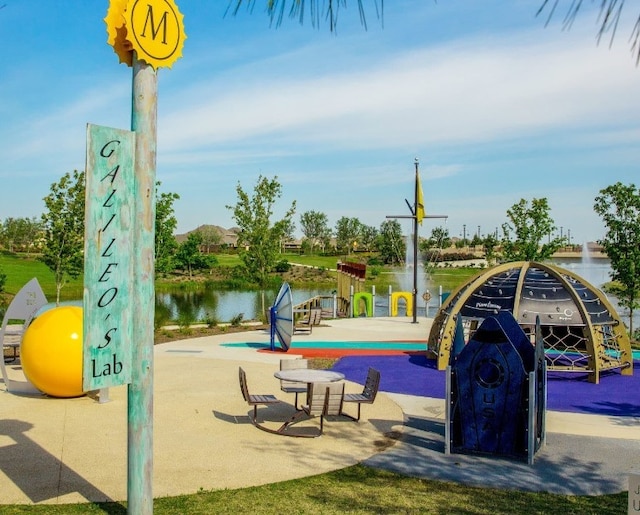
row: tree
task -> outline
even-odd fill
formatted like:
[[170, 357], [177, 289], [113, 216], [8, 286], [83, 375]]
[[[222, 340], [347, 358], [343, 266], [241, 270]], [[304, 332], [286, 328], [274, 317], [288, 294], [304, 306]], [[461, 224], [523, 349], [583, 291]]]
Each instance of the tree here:
[[28, 255], [31, 250], [38, 250], [38, 238], [42, 232], [42, 223], [35, 217], [30, 218], [24, 218], [22, 222], [22, 229], [21, 233], [23, 249]]
[[406, 244], [403, 237], [400, 223], [395, 219], [390, 219], [383, 222], [380, 227], [377, 244], [380, 257], [385, 264], [398, 264], [402, 262], [406, 253]]
[[469, 243], [468, 239], [464, 238], [462, 238], [455, 241], [455, 245], [456, 249], [462, 249], [468, 247], [468, 243]]
[[599, 195], [595, 198], [594, 210], [603, 220], [607, 230], [605, 237], [599, 241], [611, 262], [611, 278], [616, 282], [615, 293], [621, 305], [629, 310], [629, 331], [633, 336], [633, 312], [639, 307], [640, 289], [640, 191], [634, 184], [624, 185], [618, 182], [601, 190]]
[[470, 244], [471, 247], [474, 247], [482, 245], [482, 239], [478, 233], [474, 234]]
[[294, 240], [295, 223], [290, 219], [283, 223], [282, 230], [282, 234], [280, 238], [280, 243], [279, 250], [281, 254], [284, 249], [285, 244]]
[[261, 287], [265, 287], [268, 283], [269, 274], [276, 262], [281, 239], [285, 236], [288, 227], [295, 212], [296, 203], [294, 200], [282, 219], [274, 222], [270, 221], [274, 213], [275, 202], [282, 196], [282, 186], [277, 180], [277, 176], [270, 180], [260, 175], [251, 198], [238, 182], [236, 189], [238, 200], [235, 206], [225, 206], [233, 212], [233, 217], [240, 230], [238, 234], [238, 244], [240, 257], [251, 280], [255, 282]]
[[373, 250], [376, 245], [378, 234], [378, 229], [372, 226], [362, 225], [360, 232], [360, 241], [362, 246], [365, 250], [369, 251]]
[[74, 169], [73, 173], [66, 173], [59, 182], [51, 184], [51, 193], [44, 198], [46, 210], [42, 217], [42, 221], [44, 233], [44, 245], [41, 259], [53, 273], [56, 286], [56, 304], [60, 302], [60, 291], [69, 278], [77, 278], [83, 270], [84, 224], [85, 192], [85, 174]]
[[6, 305], [7, 307], [7, 302], [4, 297], [6, 280], [7, 277], [2, 268], [0, 266], [0, 318], [4, 317], [5, 311]]
[[198, 230], [202, 238], [202, 245], [206, 248], [206, 252], [210, 253], [212, 249], [220, 245], [223, 241], [223, 237], [220, 231], [216, 227], [210, 226], [201, 226]]
[[1, 303], [2, 295], [4, 292], [4, 290], [6, 282], [6, 277], [7, 277], [2, 268], [0, 268], [0, 305]]
[[156, 200], [155, 223], [155, 267], [156, 273], [168, 273], [174, 270], [174, 256], [178, 246], [174, 234], [177, 227], [177, 220], [174, 213], [173, 203], [180, 198], [178, 194], [174, 193], [157, 193], [161, 183], [156, 181]]
[[442, 249], [450, 247], [451, 241], [448, 230], [442, 227], [434, 227], [429, 238], [427, 239], [426, 243], [429, 248]]
[[339, 250], [344, 251], [349, 254], [352, 248], [357, 248], [362, 226], [361, 222], [356, 218], [351, 218], [342, 216], [337, 222], [335, 231], [336, 237], [336, 245]]
[[18, 220], [10, 217], [5, 219], [3, 223], [0, 227], [0, 241], [5, 248], [10, 252], [14, 252], [16, 241], [16, 233], [18, 229], [17, 221]]
[[448, 229], [441, 227], [434, 227], [429, 238], [420, 240], [418, 248], [424, 253], [424, 260], [429, 263], [437, 261], [442, 254], [442, 250], [451, 246], [451, 241]]
[[[555, 237], [551, 240], [550, 236], [556, 229], [554, 222], [549, 213], [550, 209], [546, 198], [532, 199], [531, 204], [523, 198], [506, 212], [510, 222], [502, 224], [503, 234], [502, 244], [504, 261], [543, 261], [550, 258], [567, 240], [563, 237]], [[541, 243], [545, 237], [549, 238], [547, 243]]]
[[6, 218], [0, 228], [0, 243], [11, 252], [18, 251], [24, 251], [29, 252], [34, 246], [38, 236], [41, 231], [41, 223], [35, 217], [31, 218]]
[[497, 236], [493, 233], [489, 233], [483, 238], [482, 242], [483, 250], [485, 254], [485, 258], [489, 264], [493, 264], [496, 259], [496, 248], [499, 243]]
[[176, 256], [177, 265], [188, 271], [188, 273], [190, 279], [194, 268], [200, 268], [201, 254], [200, 249], [203, 239], [199, 231], [195, 231], [188, 234], [187, 240], [186, 240], [180, 244]]
[[328, 219], [326, 214], [312, 210], [301, 214], [300, 219], [301, 230], [308, 243], [311, 255], [313, 254], [315, 247], [321, 245], [323, 240], [330, 231], [328, 224]]

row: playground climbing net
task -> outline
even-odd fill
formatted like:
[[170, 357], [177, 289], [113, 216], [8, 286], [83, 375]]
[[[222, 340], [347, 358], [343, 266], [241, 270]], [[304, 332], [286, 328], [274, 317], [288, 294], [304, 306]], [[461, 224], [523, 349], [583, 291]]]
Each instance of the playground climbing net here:
[[[542, 326], [541, 330], [548, 370], [584, 372], [592, 372], [597, 367], [593, 360], [598, 360], [600, 370], [623, 366], [622, 351], [618, 337], [612, 329], [611, 324], [593, 326], [595, 341], [591, 342], [585, 335], [588, 329], [584, 326]], [[533, 333], [535, 329], [531, 326], [527, 328], [530, 338], [534, 338]]]

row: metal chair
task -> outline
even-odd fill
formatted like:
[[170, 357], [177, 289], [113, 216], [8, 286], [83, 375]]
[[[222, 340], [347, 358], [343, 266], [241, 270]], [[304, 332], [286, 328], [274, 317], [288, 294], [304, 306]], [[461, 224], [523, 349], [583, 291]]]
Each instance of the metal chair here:
[[313, 329], [313, 325], [320, 325], [322, 318], [322, 312], [320, 308], [311, 308], [308, 315], [302, 319], [297, 322], [294, 326], [294, 333], [304, 333], [311, 334]]
[[[295, 400], [294, 405], [297, 411], [302, 408], [298, 408], [298, 394], [303, 393], [307, 393], [307, 385], [292, 381], [280, 380], [280, 386], [282, 391], [286, 393], [295, 393]], [[308, 360], [302, 358], [298, 359], [280, 359], [280, 370], [303, 369], [308, 368]]]
[[257, 421], [257, 407], [261, 405], [270, 405], [280, 403], [281, 401], [271, 394], [250, 394], [247, 383], [246, 373], [241, 366], [239, 368], [239, 379], [241, 391], [244, 399], [249, 405], [253, 407], [253, 415], [251, 419], [252, 423], [261, 430], [272, 433], [278, 432], [261, 425]]
[[344, 394], [344, 402], [353, 403], [357, 403], [358, 408], [357, 417], [353, 417], [345, 413], [344, 415], [356, 421], [360, 421], [361, 407], [362, 404], [372, 404], [375, 400], [379, 388], [380, 380], [380, 372], [376, 369], [369, 367], [367, 376], [362, 393], [354, 394]]
[[[310, 384], [307, 404], [302, 406], [302, 410], [297, 413], [279, 429], [280, 433], [290, 436], [305, 437], [317, 437], [323, 434], [324, 422], [324, 417], [334, 415], [343, 415], [342, 411], [344, 394], [344, 382], [319, 382]], [[320, 427], [318, 433], [306, 434], [287, 433], [286, 431], [292, 424], [300, 421], [305, 415], [312, 417], [320, 417]]]

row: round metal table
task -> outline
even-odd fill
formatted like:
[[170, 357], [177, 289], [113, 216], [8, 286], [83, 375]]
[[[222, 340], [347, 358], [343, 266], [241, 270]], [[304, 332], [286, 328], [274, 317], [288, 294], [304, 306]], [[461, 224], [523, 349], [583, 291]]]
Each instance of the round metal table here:
[[317, 369], [291, 369], [287, 370], [280, 370], [275, 372], [274, 376], [279, 379], [288, 381], [304, 383], [327, 382], [333, 382], [343, 380], [345, 376], [342, 373], [329, 370]]

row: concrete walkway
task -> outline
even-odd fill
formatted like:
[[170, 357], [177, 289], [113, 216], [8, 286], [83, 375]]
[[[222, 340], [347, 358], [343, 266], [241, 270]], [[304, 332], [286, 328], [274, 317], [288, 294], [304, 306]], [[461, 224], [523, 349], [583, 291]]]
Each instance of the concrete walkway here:
[[[222, 347], [221, 342], [269, 342], [267, 331], [255, 331], [178, 341], [155, 346], [154, 411], [154, 497], [193, 493], [201, 489], [237, 488], [292, 479], [339, 469], [360, 462], [416, 476], [461, 481], [473, 484], [593, 494], [626, 489], [626, 476], [640, 447], [638, 420], [625, 421], [631, 431], [611, 417], [590, 416], [579, 421], [563, 414], [548, 413], [549, 442], [533, 468], [521, 463], [457, 455], [444, 456], [443, 429], [444, 404], [442, 400], [381, 393], [373, 405], [363, 405], [360, 424], [341, 418], [327, 420], [323, 437], [311, 439], [288, 438], [261, 432], [248, 421], [249, 408], [241, 397], [238, 382], [238, 366], [245, 368], [251, 393], [273, 393], [284, 401], [280, 406], [259, 409], [264, 424], [276, 427], [293, 413], [293, 396], [282, 393], [273, 375], [282, 355], [257, 352], [246, 347]], [[90, 397], [71, 399], [18, 396], [5, 392], [0, 393], [0, 504], [21, 503], [61, 503], [126, 499], [127, 410], [126, 387], [110, 388], [110, 403], [100, 404]], [[413, 325], [408, 317], [325, 321], [308, 339], [324, 341], [426, 339], [430, 321], [423, 319]], [[347, 382], [347, 392], [361, 391], [361, 385]], [[301, 423], [301, 427], [318, 427], [317, 419]], [[8, 365], [12, 374], [20, 375], [20, 369]], [[608, 435], [606, 439], [598, 436], [599, 431]]]

